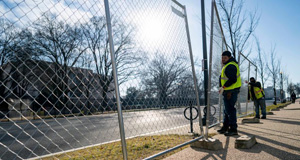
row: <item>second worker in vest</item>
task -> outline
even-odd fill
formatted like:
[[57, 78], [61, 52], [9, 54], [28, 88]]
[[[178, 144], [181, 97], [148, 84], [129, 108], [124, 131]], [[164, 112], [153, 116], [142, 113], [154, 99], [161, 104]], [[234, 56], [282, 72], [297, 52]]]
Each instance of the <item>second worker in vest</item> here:
[[262, 116], [261, 119], [266, 119], [266, 109], [265, 98], [264, 100], [265, 95], [260, 82], [256, 81], [254, 77], [251, 77], [249, 83], [247, 81], [245, 82], [249, 84], [249, 87], [248, 100], [250, 100], [251, 99], [254, 103], [256, 115], [255, 118], [260, 118], [259, 106], [261, 109]]
[[223, 95], [224, 106], [224, 114], [223, 125], [221, 129], [217, 131], [222, 134], [225, 133], [225, 136], [229, 136], [238, 135], [237, 126], [237, 120], [235, 104], [236, 103], [239, 92], [241, 85], [241, 81], [239, 67], [237, 61], [231, 56], [231, 52], [225, 50], [222, 54], [222, 60], [223, 66], [219, 81], [220, 82], [220, 86], [219, 93]]

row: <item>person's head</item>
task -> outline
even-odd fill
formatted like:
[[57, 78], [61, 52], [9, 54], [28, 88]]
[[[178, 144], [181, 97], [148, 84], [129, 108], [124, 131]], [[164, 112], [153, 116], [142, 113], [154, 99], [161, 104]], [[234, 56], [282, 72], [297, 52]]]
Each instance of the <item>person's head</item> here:
[[254, 77], [251, 77], [250, 80], [250, 82], [255, 83], [256, 81]]
[[224, 64], [228, 62], [231, 57], [231, 52], [229, 51], [224, 51], [222, 54], [222, 63]]

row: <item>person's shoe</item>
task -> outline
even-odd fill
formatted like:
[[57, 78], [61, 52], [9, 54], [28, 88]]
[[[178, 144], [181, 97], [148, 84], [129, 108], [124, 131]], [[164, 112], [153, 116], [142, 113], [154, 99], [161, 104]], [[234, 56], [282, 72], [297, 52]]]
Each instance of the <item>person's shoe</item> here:
[[253, 117], [256, 118], [260, 119], [260, 116], [259, 115], [257, 116]]
[[238, 135], [237, 129], [229, 129], [228, 132], [227, 132], [223, 135], [227, 136], [231, 136]]
[[266, 119], [266, 116], [262, 116], [261, 119]]
[[228, 127], [222, 127], [221, 129], [217, 130], [218, 133], [223, 134], [227, 132], [228, 131]]

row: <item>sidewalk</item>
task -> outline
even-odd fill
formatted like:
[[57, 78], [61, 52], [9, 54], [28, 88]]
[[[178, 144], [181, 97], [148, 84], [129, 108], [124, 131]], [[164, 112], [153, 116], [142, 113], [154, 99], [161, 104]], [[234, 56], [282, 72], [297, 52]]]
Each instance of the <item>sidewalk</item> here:
[[[208, 159], [219, 160], [223, 159], [234, 160], [274, 160], [278, 159], [293, 160], [300, 160], [300, 105], [298, 99], [295, 104], [291, 104], [284, 108], [279, 111], [273, 111], [274, 115], [267, 115], [267, 119], [260, 119], [260, 123], [253, 123], [241, 124], [241, 119], [238, 120], [238, 126], [239, 136], [231, 137], [227, 137], [222, 134], [218, 134], [212, 138], [218, 139], [223, 143], [223, 149], [218, 151], [213, 151], [189, 147], [164, 159], [167, 160], [193, 160]], [[256, 139], [258, 143], [254, 145], [251, 149], [238, 149], [234, 148], [235, 139], [242, 135], [255, 135]], [[211, 130], [212, 132], [216, 132], [216, 128]]]

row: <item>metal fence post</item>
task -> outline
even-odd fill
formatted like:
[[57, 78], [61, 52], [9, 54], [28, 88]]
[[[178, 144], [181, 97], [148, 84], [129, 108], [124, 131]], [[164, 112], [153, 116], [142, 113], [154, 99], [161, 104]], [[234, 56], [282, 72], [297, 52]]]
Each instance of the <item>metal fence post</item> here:
[[[249, 85], [247, 88], [247, 94], [246, 107], [246, 116], [247, 114], [248, 102], [249, 90], [248, 92], [249, 88]], [[249, 80], [250, 72], [250, 61], [248, 67], [248, 71], [247, 82]]]
[[211, 21], [210, 44], [209, 67], [209, 75], [208, 80], [207, 97], [207, 103], [206, 110], [207, 108], [206, 115], [206, 139], [208, 139], [209, 122], [210, 114], [210, 103], [211, 87], [211, 82], [212, 66], [212, 60], [213, 44], [213, 34], [214, 34], [213, 30], [214, 24], [213, 26], [214, 22], [214, 7], [215, 3], [214, 5], [214, 0], [212, 0], [211, 9], [212, 16], [211, 17]]
[[125, 137], [124, 123], [123, 121], [121, 104], [120, 99], [119, 87], [117, 73], [117, 69], [116, 67], [114, 46], [112, 34], [111, 18], [110, 17], [109, 3], [108, 0], [104, 0], [105, 6], [105, 10], [107, 25], [109, 39], [109, 43], [111, 58], [112, 65], [113, 71], [114, 81], [116, 98], [118, 110], [118, 114], [119, 126], [121, 141], [122, 145], [123, 159], [126, 160], [127, 160], [127, 149]]
[[[206, 0], [201, 0], [201, 12], [202, 28], [202, 34], [203, 50], [203, 57], [204, 79], [204, 100], [205, 98], [204, 102], [206, 107], [207, 107], [207, 98], [208, 100], [207, 96], [208, 88], [207, 90], [208, 82], [208, 72], [207, 55], [207, 50], [206, 35], [206, 31], [205, 14], [205, 6], [204, 1]], [[200, 118], [199, 121], [202, 121]]]
[[[221, 31], [222, 35], [222, 52], [228, 50], [227, 44], [226, 41], [223, 30], [222, 28], [220, 19], [218, 11], [216, 4], [215, 2], [214, 9], [216, 10], [214, 10], [216, 13], [216, 17], [218, 21]], [[219, 109], [220, 107], [219, 114], [219, 120], [220, 124], [223, 120], [221, 120], [222, 116], [223, 109], [222, 108], [223, 104], [221, 103], [223, 103], [222, 94], [219, 94]], [[220, 70], [222, 70], [223, 66], [222, 62], [219, 63], [221, 63], [221, 67]]]
[[190, 57], [192, 68], [194, 84], [195, 88], [196, 100], [199, 112], [198, 115], [199, 113], [199, 122], [200, 126], [201, 134], [203, 134], [203, 130], [202, 117], [200, 107], [200, 99], [198, 91], [198, 82], [197, 82], [195, 70], [193, 57], [192, 48], [191, 44], [190, 35], [187, 16], [186, 9], [186, 8], [187, 7], [183, 6], [185, 18], [186, 28], [188, 41], [189, 47]]
[[199, 123], [200, 127], [201, 135], [203, 135], [203, 130], [202, 117], [200, 109], [200, 99], [198, 91], [198, 84], [197, 80], [196, 75], [194, 64], [192, 49], [190, 35], [188, 22], [186, 10], [186, 7], [175, 0], [172, 0], [173, 2], [183, 9], [184, 13], [183, 14], [174, 8], [172, 8], [173, 12], [179, 16], [184, 18], [185, 22], [186, 31], [188, 44], [189, 50], [190, 58], [192, 69], [193, 79], [195, 88], [196, 100], [199, 112]]
[[197, 81], [195, 68], [193, 56], [192, 49], [190, 34], [188, 21], [187, 16], [186, 10], [185, 6], [183, 7], [185, 18], [184, 18], [185, 20], [186, 32], [188, 40], [190, 55], [191, 62], [193, 74], [194, 83], [195, 87], [195, 91], [197, 103], [198, 108], [199, 112], [199, 120], [200, 120], [199, 122], [200, 126], [201, 134], [203, 134], [203, 130], [202, 117], [200, 107], [200, 99], [198, 91], [198, 83]]

